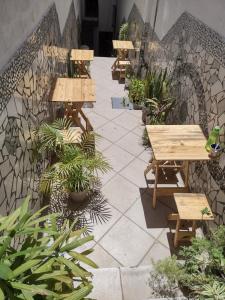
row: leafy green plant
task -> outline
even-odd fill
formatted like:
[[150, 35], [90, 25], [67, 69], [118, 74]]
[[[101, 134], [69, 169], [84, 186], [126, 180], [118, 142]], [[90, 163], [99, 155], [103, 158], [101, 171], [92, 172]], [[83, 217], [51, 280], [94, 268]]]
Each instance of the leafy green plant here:
[[119, 33], [119, 40], [128, 40], [128, 33], [129, 25], [128, 23], [124, 23], [120, 26]]
[[[42, 153], [45, 151], [56, 154], [57, 161], [52, 165], [48, 166], [44, 173], [42, 175], [40, 183], [40, 190], [45, 194], [50, 193], [54, 182], [60, 182], [62, 187], [67, 191], [74, 192], [86, 191], [90, 190], [97, 179], [98, 172], [104, 173], [111, 169], [109, 164], [100, 152], [95, 149], [95, 139], [98, 137], [93, 133], [83, 133], [79, 142], [74, 143], [73, 136], [73, 132], [70, 133], [71, 122], [66, 119], [59, 119], [51, 124], [43, 123], [35, 133], [37, 149], [38, 153]], [[62, 132], [62, 130], [67, 130], [68, 133], [67, 138], [67, 143], [65, 143]]]
[[145, 86], [144, 81], [136, 78], [132, 78], [129, 87], [129, 93], [128, 95], [131, 102], [135, 104], [139, 104], [139, 105], [143, 103], [145, 96]]
[[56, 223], [57, 214], [43, 215], [44, 208], [34, 213], [29, 210], [29, 197], [24, 200], [23, 204], [8, 216], [0, 217], [0, 299], [24, 299], [28, 300], [37, 299], [70, 299], [79, 300], [84, 299], [92, 291], [91, 277], [91, 273], [86, 271], [81, 263], [95, 268], [98, 266], [86, 256], [94, 250], [90, 249], [85, 251], [79, 252], [78, 248], [90, 241], [93, 240], [93, 236], [82, 236], [86, 229], [74, 231], [75, 222], [70, 226], [67, 220], [61, 228], [57, 228]]
[[209, 284], [206, 284], [201, 287], [196, 287], [195, 289], [199, 299], [210, 299], [221, 300], [225, 299], [225, 284], [220, 282], [215, 281]]
[[184, 262], [181, 264], [178, 260], [173, 257], [156, 263], [154, 270], [155, 276], [160, 276], [166, 280], [170, 285], [171, 279], [176, 278], [178, 284], [182, 287], [188, 288], [191, 294], [196, 294], [197, 299], [223, 299], [221, 295], [224, 295], [225, 285], [225, 226], [220, 225], [215, 231], [210, 233], [208, 237], [200, 238], [193, 238], [191, 246], [182, 248], [179, 252], [179, 254]]
[[155, 70], [153, 71], [149, 70], [146, 76], [145, 81], [145, 94], [146, 98], [151, 99], [155, 98], [159, 100], [160, 101], [165, 98], [168, 98], [169, 94], [169, 86], [170, 82], [167, 77], [167, 69], [163, 70], [165, 71], [161, 70], [162, 71], [158, 72]]

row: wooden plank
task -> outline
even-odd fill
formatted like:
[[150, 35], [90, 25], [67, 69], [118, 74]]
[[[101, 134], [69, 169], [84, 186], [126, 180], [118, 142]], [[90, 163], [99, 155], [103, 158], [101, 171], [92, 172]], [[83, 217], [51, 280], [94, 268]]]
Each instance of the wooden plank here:
[[113, 41], [113, 48], [116, 49], [123, 49], [132, 50], [134, 49], [133, 42], [131, 41], [114, 40], [113, 40], [112, 43]]
[[71, 52], [71, 58], [69, 59], [76, 61], [92, 61], [94, 57], [94, 51], [92, 50], [76, 49], [72, 49]]
[[175, 194], [173, 193], [188, 193], [188, 187], [157, 187], [156, 193], [157, 195], [157, 197], [164, 196], [171, 196]]
[[[175, 192], [174, 197], [177, 207], [180, 219], [183, 220], [213, 220], [214, 218], [206, 196], [204, 194], [188, 193], [176, 193]], [[204, 214], [203, 216], [201, 212], [201, 211], [206, 208], [207, 208], [209, 212], [209, 215]]]
[[180, 161], [189, 160], [193, 161], [196, 160], [209, 160], [208, 152], [205, 149], [206, 139], [199, 125], [147, 125], [146, 127], [148, 135], [154, 154], [156, 161], [177, 160], [182, 160]]
[[52, 94], [51, 101], [62, 102], [95, 102], [95, 84], [94, 80], [90, 79], [70, 78], [57, 78], [54, 90]]

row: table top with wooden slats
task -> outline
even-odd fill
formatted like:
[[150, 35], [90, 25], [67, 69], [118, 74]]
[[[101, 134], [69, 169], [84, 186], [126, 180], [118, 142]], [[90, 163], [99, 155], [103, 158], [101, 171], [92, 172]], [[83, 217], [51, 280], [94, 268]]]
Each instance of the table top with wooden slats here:
[[131, 41], [115, 40], [111, 41], [113, 42], [113, 48], [116, 49], [125, 49], [130, 50], [134, 49], [133, 42]]
[[54, 89], [52, 94], [51, 101], [60, 102], [95, 102], [95, 81], [91, 79], [69, 78], [57, 78], [56, 80]]
[[176, 160], [187, 161], [196, 161], [209, 160], [208, 152], [205, 150], [206, 139], [199, 125], [147, 125], [146, 127], [149, 139], [151, 144], [155, 159], [158, 161], [172, 161]]
[[71, 51], [71, 55], [70, 60], [79, 61], [92, 61], [94, 57], [94, 51], [92, 50], [76, 49], [72, 49]]
[[[214, 218], [212, 212], [205, 194], [189, 193], [176, 193], [175, 192], [174, 197], [178, 211], [179, 217], [182, 220], [213, 220]], [[207, 207], [208, 213], [209, 214], [202, 214], [202, 210], [206, 209]]]

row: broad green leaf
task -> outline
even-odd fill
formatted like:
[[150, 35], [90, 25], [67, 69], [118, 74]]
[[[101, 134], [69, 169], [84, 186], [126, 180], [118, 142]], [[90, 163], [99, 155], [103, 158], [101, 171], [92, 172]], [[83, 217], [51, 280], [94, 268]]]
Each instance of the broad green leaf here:
[[24, 299], [29, 300], [33, 300], [34, 299], [31, 292], [27, 292], [29, 291], [22, 290], [22, 293], [24, 297]]
[[4, 300], [5, 298], [4, 294], [2, 289], [0, 287], [0, 300]]
[[86, 243], [94, 239], [94, 237], [92, 236], [87, 236], [81, 239], [77, 240], [76, 240], [68, 244], [63, 247], [62, 246], [61, 252], [66, 252], [74, 249], [80, 246], [81, 246]]
[[14, 270], [13, 271], [13, 276], [9, 278], [11, 278], [12, 279], [18, 276], [19, 275], [20, 275], [26, 271], [30, 269], [42, 261], [41, 259], [32, 259], [34, 260], [30, 260], [21, 265], [17, 268]]
[[76, 236], [80, 236], [87, 231], [87, 227], [84, 227], [84, 228], [74, 231], [70, 234], [70, 236], [71, 238]]
[[62, 299], [71, 300], [81, 300], [88, 295], [89, 295], [89, 294], [92, 290], [93, 289], [93, 285], [92, 284], [88, 284], [88, 285], [82, 287], [76, 290], [70, 294], [66, 294], [62, 295]]
[[29, 202], [31, 197], [29, 196], [27, 196], [24, 200], [22, 205], [21, 208], [19, 217], [20, 221], [25, 215], [26, 213], [27, 215], [29, 204]]
[[55, 258], [51, 258], [49, 259], [45, 262], [42, 264], [44, 265], [42, 265], [33, 271], [33, 274], [43, 273], [47, 272], [52, 271], [52, 266], [55, 261]]
[[90, 259], [84, 255], [81, 254], [73, 251], [70, 251], [69, 254], [70, 255], [77, 260], [82, 262], [94, 268], [98, 268], [97, 264], [96, 264]]
[[0, 279], [7, 280], [9, 279], [12, 274], [13, 276], [13, 273], [9, 266], [5, 264], [1, 264], [0, 262]]
[[35, 285], [29, 285], [17, 282], [10, 282], [11, 286], [16, 289], [23, 291], [23, 290], [31, 292], [34, 296], [35, 295], [39, 294], [37, 295], [53, 296], [57, 297], [57, 294], [44, 288], [40, 285], [41, 286]]
[[[49, 215], [45, 215], [45, 216], [40, 217], [34, 220], [32, 220], [26, 223], [26, 225], [30, 227], [30, 226], [38, 224], [42, 222], [48, 221], [49, 219]], [[60, 214], [54, 213], [56, 214], [52, 214], [51, 216], [55, 216], [56, 217]]]
[[13, 213], [8, 216], [4, 222], [0, 227], [0, 232], [4, 230], [8, 231], [8, 232], [12, 230], [12, 226], [15, 222], [19, 216], [20, 212], [20, 208], [21, 210], [20, 206], [18, 209], [16, 209]]
[[[11, 242], [12, 238], [13, 237], [9, 236], [4, 240], [4, 242], [0, 248], [0, 258], [4, 255], [6, 250], [9, 246]], [[11, 235], [14, 236], [14, 234]]]
[[84, 278], [88, 276], [91, 276], [91, 273], [87, 272], [82, 269], [77, 265], [69, 260], [64, 258], [65, 257], [58, 257], [57, 260], [59, 262], [62, 264], [63, 264], [69, 268], [72, 272], [75, 277], [80, 277]]

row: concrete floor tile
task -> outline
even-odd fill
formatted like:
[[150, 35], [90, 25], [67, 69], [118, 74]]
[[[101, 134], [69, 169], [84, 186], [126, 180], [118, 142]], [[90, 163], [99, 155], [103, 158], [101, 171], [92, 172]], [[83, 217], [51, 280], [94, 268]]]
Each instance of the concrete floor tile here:
[[144, 175], [144, 171], [146, 167], [146, 163], [142, 160], [136, 158], [136, 159], [131, 162], [127, 167], [120, 172], [123, 176], [135, 184], [139, 187], [146, 187], [146, 183]]
[[115, 143], [127, 151], [135, 156], [137, 156], [141, 153], [143, 152], [144, 148], [141, 140], [138, 136], [131, 132], [130, 132], [125, 136], [123, 137], [118, 141]]
[[137, 135], [142, 139], [145, 126], [141, 125], [139, 125], [133, 129], [133, 130], [131, 131]]
[[140, 121], [129, 112], [131, 111], [125, 111], [125, 112], [113, 120], [117, 125], [121, 126], [126, 129], [130, 131], [131, 130], [138, 126], [140, 122], [138, 122]]
[[98, 176], [101, 182], [102, 186], [104, 186], [114, 175], [115, 177], [116, 172], [113, 170], [108, 171], [107, 173], [103, 174], [99, 174], [99, 176]]
[[88, 118], [90, 122], [94, 129], [94, 130], [100, 127], [104, 124], [108, 122], [108, 120], [103, 117], [99, 115], [94, 112], [92, 112], [88, 114]]
[[156, 261], [161, 260], [165, 258], [170, 257], [171, 255], [169, 248], [168, 248], [160, 243], [159, 242], [155, 242], [155, 243], [151, 249], [149, 251], [143, 260], [140, 265], [148, 265], [152, 263], [152, 260], [156, 262]]
[[116, 142], [117, 141], [123, 136], [127, 133], [127, 130], [118, 125], [117, 125], [112, 122], [110, 122], [97, 129], [97, 133], [104, 137], [112, 142]]
[[104, 195], [105, 195], [109, 202], [111, 204], [123, 213], [124, 212], [136, 201], [138, 197], [140, 197], [139, 189], [133, 184], [128, 181], [123, 177], [119, 175], [117, 175], [113, 178], [104, 186], [102, 191]]
[[135, 203], [125, 214], [126, 216], [142, 228], [149, 234], [155, 238], [158, 238], [164, 229], [166, 225], [165, 222], [159, 221], [161, 220], [157, 218], [164, 218], [166, 217], [162, 212], [161, 214], [160, 208], [156, 212], [156, 210], [152, 208], [150, 198], [147, 205], [143, 205], [142, 200], [140, 197]]
[[104, 151], [103, 154], [108, 160], [114, 171], [118, 172], [127, 165], [134, 159], [134, 156], [129, 153], [121, 148], [114, 144]]
[[93, 285], [94, 287], [92, 293], [88, 296], [92, 299], [103, 300], [122, 300], [122, 294], [120, 278], [120, 272], [119, 268], [110, 268], [105, 269], [104, 268], [100, 269], [95, 269], [91, 270], [91, 271], [93, 275]]
[[148, 251], [151, 246], [154, 242], [154, 239], [152, 238], [135, 224], [126, 217], [122, 217], [100, 241], [99, 243], [118, 261], [125, 266], [137, 266], [141, 260], [145, 255]]
[[102, 223], [94, 224], [93, 228], [93, 232], [91, 233], [94, 235], [94, 239], [96, 242], [101, 238], [102, 238], [105, 233], [116, 223], [121, 216], [122, 215], [120, 212], [110, 205], [109, 206], [111, 216], [109, 220], [106, 222]]
[[151, 266], [142, 266], [144, 267], [132, 268], [121, 268], [121, 280], [124, 300], [145, 300], [152, 295], [152, 289], [148, 286], [148, 282], [150, 275], [151, 270], [152, 270]]
[[94, 250], [89, 256], [88, 254], [88, 258], [92, 259], [98, 266], [100, 268], [108, 268], [117, 267], [121, 266], [115, 259], [100, 246], [97, 243], [94, 248]]
[[96, 148], [97, 150], [102, 152], [110, 146], [112, 145], [112, 143], [104, 138], [102, 137], [100, 137], [98, 141], [96, 143]]
[[146, 161], [146, 166], [147, 166], [149, 162], [152, 158], [153, 154], [152, 150], [149, 148], [145, 149], [138, 157], [140, 159], [144, 161], [145, 163]]

